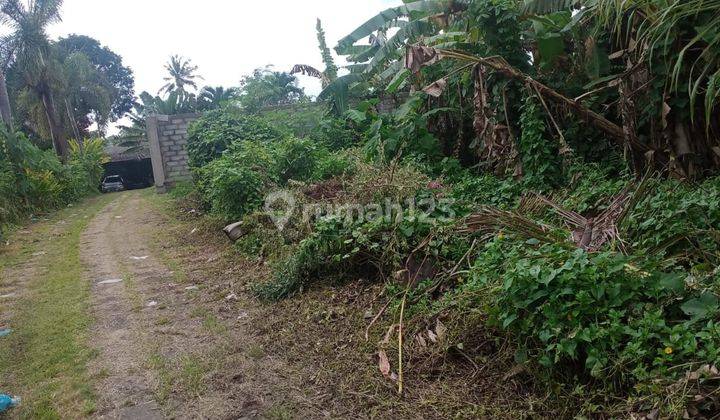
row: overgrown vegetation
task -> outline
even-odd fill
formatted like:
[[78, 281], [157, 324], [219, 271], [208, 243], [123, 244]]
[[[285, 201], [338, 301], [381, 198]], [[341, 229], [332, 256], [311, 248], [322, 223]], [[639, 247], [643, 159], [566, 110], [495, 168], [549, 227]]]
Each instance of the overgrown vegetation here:
[[[516, 372], [530, 372], [537, 383], [551, 382], [557, 398], [576, 407], [579, 415], [622, 416], [635, 415], [692, 416], [717, 414], [718, 364], [720, 360], [720, 279], [717, 268], [720, 255], [720, 198], [717, 148], [715, 75], [718, 71], [712, 25], [718, 6], [700, 2], [580, 2], [491, 0], [471, 2], [417, 1], [386, 10], [339, 41], [336, 51], [352, 63], [349, 74], [337, 76], [318, 22], [318, 35], [326, 71], [299, 64], [293, 71], [321, 78], [330, 113], [317, 123], [314, 115], [290, 120], [273, 113], [257, 117], [281, 132], [261, 141], [222, 137], [224, 152], [196, 172], [197, 187], [208, 208], [228, 221], [243, 220], [245, 232], [235, 246], [245, 255], [270, 262], [275, 275], [252, 289], [263, 300], [285, 299], [311, 287], [361, 277], [385, 282], [386, 311], [372, 316], [404, 327], [391, 329], [384, 341], [398, 339], [400, 355], [430, 345], [426, 326], [439, 320], [458, 329], [468, 325], [460, 320], [479, 316], [514, 350]], [[262, 208], [265, 195], [285, 187], [295, 203], [295, 212], [278, 231], [271, 221], [288, 208]], [[381, 343], [379, 369], [402, 390], [402, 366], [388, 362]], [[216, 141], [199, 128], [234, 111], [228, 110], [206, 115], [195, 127], [194, 146]], [[491, 355], [450, 342], [467, 359], [480, 362]], [[587, 390], [583, 401], [570, 397], [579, 386]], [[474, 331], [454, 331], [452, 337], [472, 337]]]
[[70, 153], [68, 163], [63, 165], [52, 151], [43, 151], [29, 141], [24, 134], [0, 130], [0, 230], [18, 222], [29, 215], [54, 209], [98, 192], [98, 188], [103, 171], [102, 164], [105, 158], [102, 139], [86, 140], [82, 142], [70, 141]]

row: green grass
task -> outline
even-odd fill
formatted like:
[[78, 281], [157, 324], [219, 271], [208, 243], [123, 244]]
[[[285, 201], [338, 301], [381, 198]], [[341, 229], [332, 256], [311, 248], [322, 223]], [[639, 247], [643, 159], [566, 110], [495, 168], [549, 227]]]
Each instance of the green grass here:
[[[80, 235], [95, 214], [111, 200], [112, 196], [103, 196], [59, 213], [50, 220], [35, 227], [33, 236], [43, 241], [35, 243], [31, 242], [33, 237], [15, 238], [25, 242], [19, 252], [26, 258], [30, 251], [41, 250], [47, 253], [38, 259], [39, 263], [34, 278], [28, 280], [26, 296], [16, 304], [11, 327], [15, 331], [9, 336], [0, 340], [0, 377], [5, 391], [23, 396], [23, 403], [19, 409], [20, 416], [31, 418], [75, 418], [92, 413], [95, 409], [95, 397], [87, 366], [88, 361], [97, 354], [88, 346], [88, 330], [92, 322], [89, 312], [90, 285], [84, 278], [79, 252]], [[58, 220], [66, 220], [62, 234], [57, 236], [50, 236], [51, 223]], [[9, 261], [17, 260], [17, 255], [9, 255]], [[71, 212], [79, 215], [69, 219]]]
[[161, 353], [155, 353], [149, 357], [148, 362], [150, 368], [154, 370], [157, 376], [157, 381], [154, 390], [155, 397], [159, 402], [164, 403], [167, 401], [172, 392], [174, 379], [170, 368], [168, 365], [168, 360]]

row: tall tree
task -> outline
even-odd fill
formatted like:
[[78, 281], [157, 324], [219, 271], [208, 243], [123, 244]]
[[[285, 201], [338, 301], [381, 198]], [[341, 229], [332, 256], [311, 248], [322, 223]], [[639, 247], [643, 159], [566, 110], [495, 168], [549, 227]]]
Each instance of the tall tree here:
[[59, 56], [63, 60], [75, 53], [83, 53], [95, 69], [108, 82], [111, 89], [112, 108], [109, 117], [112, 122], [121, 118], [132, 109], [134, 100], [134, 79], [132, 70], [124, 65], [120, 56], [94, 39], [88, 36], [72, 34], [67, 37], [59, 39], [55, 45]]
[[[8, 35], [0, 37], [0, 121], [4, 122], [10, 129], [12, 132], [12, 115], [7, 87], [5, 74], [12, 60], [14, 53], [12, 39], [11, 35]], [[0, 25], [5, 24], [4, 14], [0, 12]], [[0, 11], [1, 11], [5, 0], [0, 0]]]
[[0, 19], [10, 27], [12, 33], [4, 40], [13, 60], [13, 64], [22, 76], [24, 84], [38, 97], [41, 102], [54, 148], [57, 154], [62, 157], [66, 157], [68, 153], [68, 144], [58, 116], [57, 109], [51, 86], [53, 76], [49, 66], [51, 47], [45, 28], [48, 24], [60, 21], [60, 10], [63, 0], [39, 0], [31, 1], [26, 5], [19, 0], [4, 0], [0, 5]]
[[202, 80], [202, 77], [196, 74], [198, 67], [192, 64], [190, 60], [174, 54], [166, 64], [165, 67], [169, 75], [162, 79], [167, 83], [158, 92], [169, 94], [176, 91], [181, 97], [187, 94], [186, 86], [189, 86], [197, 90], [197, 85], [196, 80]]
[[4, 71], [0, 68], [0, 120], [6, 125], [11, 131], [13, 127], [12, 120], [12, 115], [11, 110], [5, 77]]

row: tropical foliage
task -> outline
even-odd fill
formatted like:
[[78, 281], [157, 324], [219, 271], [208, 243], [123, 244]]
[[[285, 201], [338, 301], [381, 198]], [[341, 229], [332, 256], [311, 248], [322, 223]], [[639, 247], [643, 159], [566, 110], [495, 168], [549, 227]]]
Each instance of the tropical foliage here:
[[288, 73], [283, 72], [273, 71], [268, 68], [257, 69], [250, 75], [244, 77], [240, 82], [239, 95], [239, 102], [243, 108], [249, 112], [255, 112], [267, 107], [289, 105], [307, 100], [303, 89], [299, 87], [296, 77]]
[[81, 142], [73, 141], [69, 143], [69, 157], [67, 165], [63, 165], [52, 151], [44, 151], [33, 144], [24, 134], [0, 129], [0, 231], [30, 215], [48, 211], [98, 192], [98, 188], [103, 172], [102, 164], [106, 159], [103, 151], [104, 143], [101, 139], [92, 139]]
[[[243, 255], [257, 258], [273, 267], [272, 277], [253, 285], [257, 297], [268, 300], [283, 299], [313, 287], [333, 287], [338, 281], [361, 278], [383, 282], [388, 303], [367, 326], [386, 319], [379, 355], [391, 338], [397, 338], [399, 358], [411, 354], [411, 365], [428, 352], [459, 354], [473, 366], [484, 366], [512, 350], [506, 379], [524, 372], [525, 378], [557, 399], [559, 408], [547, 412], [601, 417], [710, 416], [720, 410], [714, 398], [720, 360], [720, 285], [716, 268], [720, 260], [720, 204], [716, 74], [720, 70], [715, 42], [718, 5], [710, 1], [576, 1], [528, 0], [413, 1], [383, 11], [340, 40], [334, 50], [350, 64], [337, 73], [320, 25], [317, 34], [326, 70], [300, 64], [291, 71], [320, 78], [325, 88], [319, 98], [332, 111], [318, 122], [298, 110], [296, 119], [276, 111], [257, 114], [280, 134], [250, 141], [232, 132], [246, 122], [238, 116], [223, 117], [223, 128], [212, 129], [201, 119], [192, 142], [202, 146], [202, 167], [196, 170], [197, 187], [206, 209], [227, 221], [242, 220], [247, 233], [236, 245]], [[263, 208], [263, 197], [279, 188], [316, 211], [290, 218], [279, 233], [268, 221], [281, 209]], [[241, 113], [295, 100], [249, 101], [270, 96], [271, 72], [255, 72], [241, 89]], [[350, 217], [359, 206], [365, 210], [379, 203], [390, 205], [390, 212], [371, 217]], [[443, 344], [429, 326], [441, 322], [454, 332]], [[393, 378], [381, 357], [380, 370], [404, 392], [401, 378]], [[419, 212], [418, 203], [437, 204]], [[464, 344], [482, 342], [471, 349]]]
[[134, 82], [132, 72], [124, 66], [119, 56], [89, 37], [73, 35], [51, 43], [45, 32], [45, 27], [59, 20], [62, 1], [44, 0], [26, 3], [18, 0], [5, 0], [0, 3], [0, 23], [6, 23], [10, 32], [2, 38], [0, 54], [0, 106], [5, 124], [10, 127], [16, 126], [26, 131], [35, 142], [42, 145], [43, 139], [50, 139], [57, 154], [65, 159], [69, 154], [68, 138], [81, 138], [90, 136], [89, 128], [95, 123], [101, 132], [109, 122], [117, 120], [129, 110], [132, 102]]

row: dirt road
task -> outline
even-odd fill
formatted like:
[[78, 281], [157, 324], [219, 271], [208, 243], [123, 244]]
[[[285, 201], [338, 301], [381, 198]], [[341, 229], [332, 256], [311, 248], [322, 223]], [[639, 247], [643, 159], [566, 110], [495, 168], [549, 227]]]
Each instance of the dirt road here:
[[[59, 379], [51, 373], [35, 382], [25, 381], [17, 363], [43, 363], [25, 360], [20, 354], [27, 340], [41, 340], [42, 331], [30, 329], [31, 319], [16, 317], [16, 310], [32, 306], [46, 280], [42, 276], [52, 272], [51, 262], [43, 259], [44, 251], [29, 252], [38, 246], [9, 251], [0, 258], [19, 260], [5, 269], [0, 286], [7, 304], [0, 311], [0, 323], [14, 326], [17, 333], [6, 351], [17, 355], [17, 362], [3, 367], [0, 391], [26, 393], [25, 404], [11, 415], [24, 417], [49, 413], [60, 416], [135, 419], [178, 418], [223, 418], [284, 417], [283, 408], [295, 400], [301, 402], [304, 398], [297, 375], [279, 359], [265, 354], [249, 327], [250, 320], [257, 315], [257, 305], [244, 298], [235, 285], [247, 272], [241, 268], [221, 264], [217, 248], [194, 244], [196, 232], [185, 224], [173, 224], [173, 219], [162, 212], [152, 191], [127, 192], [103, 197], [108, 203], [85, 215], [86, 219], [78, 230], [78, 245], [62, 245], [63, 238], [72, 238], [66, 213], [56, 221], [43, 221], [31, 227], [36, 232], [51, 233], [60, 240], [54, 253], [62, 259], [63, 248], [77, 246], [82, 276], [80, 285], [90, 291], [76, 303], [89, 322], [78, 323], [75, 337], [60, 337], [61, 342], [80, 337], [90, 357], [75, 377]], [[83, 410], [70, 399], [56, 399], [59, 387], [76, 388], [75, 382], [84, 382], [87, 377], [91, 383]], [[15, 235], [35, 245], [39, 235]], [[41, 407], [32, 402], [42, 396], [46, 400]], [[77, 356], [70, 354], [69, 359], [82, 362]], [[47, 387], [47, 393], [38, 390]]]
[[251, 418], [436, 418], [515, 417], [516, 412], [527, 412], [529, 402], [512, 400], [513, 411], [505, 404], [507, 387], [496, 386], [499, 373], [466, 387], [468, 366], [445, 358], [443, 374], [428, 375], [420, 362], [417, 371], [408, 370], [409, 385], [403, 397], [398, 397], [396, 384], [378, 373], [377, 344], [393, 321], [389, 316], [373, 327], [369, 341], [365, 336], [369, 314], [381, 309], [383, 285], [360, 279], [342, 286], [325, 285], [276, 303], [259, 303], [250, 292], [250, 284], [269, 279], [270, 268], [260, 255], [246, 257], [227, 243], [217, 224], [193, 211], [178, 209], [174, 200], [147, 190], [106, 195], [54, 214], [15, 232], [0, 250], [0, 329], [11, 326], [13, 333], [0, 339], [0, 391], [23, 396], [23, 406], [10, 412], [10, 418], [84, 418], [123, 419], [192, 418], [234, 419]]

